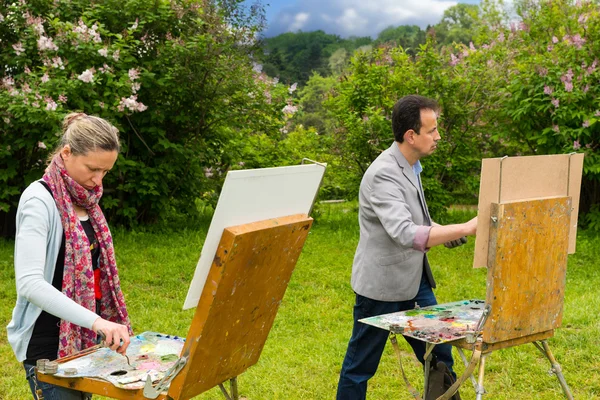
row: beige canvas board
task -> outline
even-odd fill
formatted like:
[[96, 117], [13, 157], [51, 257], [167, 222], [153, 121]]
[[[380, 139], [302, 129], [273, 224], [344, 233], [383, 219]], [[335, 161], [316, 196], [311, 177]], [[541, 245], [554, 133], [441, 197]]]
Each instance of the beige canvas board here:
[[569, 237], [569, 254], [575, 253], [575, 245], [583, 160], [583, 154], [552, 155], [517, 157], [494, 158], [482, 160], [482, 164], [478, 210], [478, 223], [473, 267], [487, 267], [491, 204], [505, 202], [557, 196], [571, 196], [573, 208], [571, 218]]

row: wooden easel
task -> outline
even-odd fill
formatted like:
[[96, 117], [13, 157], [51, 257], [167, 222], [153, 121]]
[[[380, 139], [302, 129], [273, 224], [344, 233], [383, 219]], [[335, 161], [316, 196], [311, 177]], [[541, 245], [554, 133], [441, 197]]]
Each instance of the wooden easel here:
[[[293, 271], [312, 224], [312, 219], [304, 214], [299, 214], [231, 227], [224, 230], [180, 357], [171, 370], [158, 385], [150, 385], [147, 380], [145, 389], [133, 390], [120, 389], [105, 381], [91, 378], [64, 378], [38, 373], [38, 380], [48, 383], [118, 399], [139, 399], [154, 398], [164, 400], [188, 399], [219, 385], [226, 399], [238, 400], [237, 376], [256, 363], [260, 355]], [[223, 386], [228, 380], [231, 385], [229, 391]]]
[[[466, 367], [464, 372], [444, 395], [436, 400], [449, 400], [464, 381], [471, 378], [477, 394], [477, 400], [481, 400], [485, 391], [483, 385], [486, 358], [494, 351], [530, 343], [534, 344], [550, 361], [552, 373], [556, 375], [567, 399], [573, 399], [560, 367], [551, 352], [547, 340], [554, 335], [554, 330], [561, 326], [569, 239], [569, 228], [572, 208], [570, 197], [556, 197], [542, 199], [497, 203], [492, 204], [491, 216], [486, 305], [481, 317], [473, 331], [465, 332], [466, 337], [445, 343], [456, 346]], [[426, 342], [425, 371], [429, 371], [432, 350], [437, 343]], [[398, 356], [400, 356], [395, 333], [403, 333], [403, 327], [390, 328], [391, 333], [390, 339]], [[407, 386], [416, 399], [420, 399], [419, 394], [406, 379]], [[472, 350], [471, 360], [467, 361], [462, 349]], [[478, 381], [471, 375], [479, 364]], [[424, 381], [427, 389], [427, 373]]]

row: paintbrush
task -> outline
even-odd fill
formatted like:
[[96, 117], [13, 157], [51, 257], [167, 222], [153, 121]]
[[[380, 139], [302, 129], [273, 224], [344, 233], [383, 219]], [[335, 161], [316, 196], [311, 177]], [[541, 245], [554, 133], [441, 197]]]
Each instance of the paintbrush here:
[[[106, 342], [106, 335], [100, 330], [98, 330], [97, 333], [100, 337], [102, 342], [108, 347], [111, 346], [107, 343]], [[124, 354], [122, 355], [126, 358], [128, 366], [134, 368], [132, 369], [136, 369], [131, 365], [129, 358], [126, 354]], [[96, 346], [102, 346], [102, 343]]]

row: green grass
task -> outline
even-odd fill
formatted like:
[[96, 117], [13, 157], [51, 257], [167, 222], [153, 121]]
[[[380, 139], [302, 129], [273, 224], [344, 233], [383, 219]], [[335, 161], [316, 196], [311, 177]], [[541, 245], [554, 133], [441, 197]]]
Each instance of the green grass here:
[[[339, 371], [351, 330], [353, 295], [350, 285], [351, 265], [358, 237], [356, 203], [320, 205], [320, 214], [310, 234], [287, 291], [259, 362], [239, 377], [240, 395], [251, 400], [268, 399], [334, 399]], [[194, 230], [137, 233], [120, 231], [115, 232], [115, 242], [122, 284], [135, 332], [150, 330], [185, 336], [194, 312], [181, 309], [207, 230], [207, 224]], [[580, 399], [600, 398], [600, 357], [597, 340], [600, 335], [598, 312], [600, 308], [600, 238], [580, 232], [577, 253], [569, 258], [563, 325], [549, 342], [555, 356], [562, 366], [575, 398]], [[490, 399], [552, 399], [563, 398], [556, 377], [548, 376], [549, 364], [532, 344], [493, 353], [487, 360], [485, 384]], [[439, 303], [471, 298], [485, 298], [486, 284], [486, 270], [471, 268], [474, 240], [470, 240], [467, 245], [449, 250], [442, 247], [432, 249], [429, 255], [438, 286], [436, 293]], [[369, 384], [369, 399], [411, 399], [401, 380], [395, 355], [388, 344], [378, 372]], [[29, 399], [29, 391], [21, 369], [6, 341], [5, 329], [0, 331], [0, 361], [4, 367], [0, 379], [0, 399]], [[0, 240], [0, 322], [5, 326], [9, 320], [15, 297], [12, 251], [14, 242]], [[404, 354], [404, 366], [412, 382], [419, 388], [422, 383], [420, 368], [404, 341], [399, 341]], [[472, 386], [467, 381], [460, 392], [465, 400], [476, 398]], [[223, 399], [221, 392], [214, 388], [196, 399]], [[465, 220], [472, 215], [463, 211], [459, 218]]]

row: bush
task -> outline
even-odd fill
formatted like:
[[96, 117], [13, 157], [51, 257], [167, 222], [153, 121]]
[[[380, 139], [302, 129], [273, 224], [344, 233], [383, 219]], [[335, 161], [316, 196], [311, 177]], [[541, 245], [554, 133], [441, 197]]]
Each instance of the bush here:
[[123, 150], [114, 169], [105, 179], [105, 193], [102, 204], [110, 222], [131, 225], [156, 221], [174, 211], [194, 212], [196, 199], [211, 199], [223, 178], [222, 173], [243, 160], [247, 138], [254, 136], [276, 137], [284, 123], [282, 110], [287, 100], [287, 90], [261, 75], [252, 62], [252, 53], [257, 50], [254, 38], [263, 21], [261, 7], [243, 8], [241, 0], [192, 2], [183, 0], [29, 1], [22, 0], [0, 8], [0, 168], [0, 210], [5, 216], [15, 209], [21, 191], [33, 180], [41, 176], [48, 154], [57, 142], [60, 122], [65, 114], [75, 110], [100, 116], [114, 123], [120, 130]]

